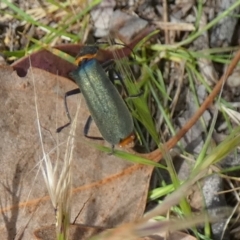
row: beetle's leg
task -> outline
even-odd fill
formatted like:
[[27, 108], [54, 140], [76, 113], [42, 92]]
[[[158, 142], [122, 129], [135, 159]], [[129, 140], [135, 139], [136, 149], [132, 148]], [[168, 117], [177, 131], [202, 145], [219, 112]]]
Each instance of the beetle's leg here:
[[102, 66], [104, 69], [104, 70], [108, 72], [109, 79], [114, 83], [114, 81], [120, 81], [123, 88], [128, 99], [129, 98], [135, 98], [141, 96], [143, 93], [142, 89], [138, 94], [132, 95], [130, 95], [124, 82], [123, 79], [119, 73], [113, 66], [116, 63], [112, 60], [110, 60], [102, 64]]
[[101, 137], [99, 137], [89, 136], [88, 134], [90, 127], [91, 124], [93, 119], [91, 118], [93, 117], [89, 116], [84, 127], [84, 136], [90, 139], [99, 140], [105, 140]]
[[101, 64], [102, 68], [106, 71], [107, 71], [111, 68], [112, 68], [115, 63], [113, 59], [111, 59]]
[[[92, 120], [93, 120], [91, 116], [89, 116], [84, 127], [84, 136], [90, 139], [99, 140], [105, 140], [101, 137], [97, 137], [91, 136], [88, 135], [89, 128], [90, 130], [90, 126], [92, 122]], [[114, 153], [114, 146], [116, 145], [112, 145], [111, 148], [111, 152], [108, 154], [111, 155]]]
[[56, 132], [58, 132], [58, 133], [62, 131], [62, 129], [70, 125], [71, 123], [71, 118], [68, 108], [67, 101], [67, 97], [72, 95], [79, 94], [81, 92], [79, 88], [75, 89], [74, 89], [65, 93], [64, 102], [65, 106], [65, 110], [68, 118], [69, 120], [70, 121], [66, 124], [58, 128], [57, 128]]
[[112, 68], [108, 70], [109, 78], [112, 82], [117, 80], [121, 82], [121, 86], [122, 85], [128, 99], [129, 98], [135, 98], [141, 96], [143, 93], [142, 89], [139, 93], [138, 93], [134, 95], [130, 95], [124, 82], [121, 76], [117, 70], [113, 68]]
[[105, 71], [108, 72], [108, 76], [111, 82], [114, 83], [114, 81], [120, 81], [122, 86], [124, 90], [126, 95], [129, 97], [129, 92], [128, 94], [127, 88], [121, 76], [115, 68], [113, 67], [115, 63], [114, 60], [110, 59], [112, 60], [108, 60], [108, 61], [103, 63], [102, 66]]
[[111, 152], [107, 154], [109, 155], [113, 155], [114, 153], [115, 144], [114, 146], [112, 143], [111, 148]]
[[114, 81], [120, 81], [126, 95], [129, 96], [129, 94], [127, 90], [126, 86], [121, 76], [118, 72], [113, 66], [115, 63], [113, 60], [110, 60], [101, 65], [107, 73], [108, 71], [108, 76], [111, 82], [114, 83]]

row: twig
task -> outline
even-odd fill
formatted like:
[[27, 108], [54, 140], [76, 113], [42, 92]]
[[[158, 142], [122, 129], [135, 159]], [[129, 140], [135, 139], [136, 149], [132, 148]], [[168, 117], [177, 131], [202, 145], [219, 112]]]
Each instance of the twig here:
[[144, 157], [157, 162], [161, 160], [164, 154], [163, 154], [161, 150], [168, 151], [174, 147], [178, 142], [198, 120], [209, 106], [211, 105], [217, 95], [220, 91], [226, 80], [232, 73], [233, 71], [240, 59], [240, 49], [236, 54], [234, 58], [233, 58], [226, 71], [215, 86], [211, 93], [209, 95], [202, 104], [198, 110], [186, 124], [181, 128], [177, 134], [161, 147], [161, 149], [157, 149], [154, 151], [150, 153], [146, 154], [139, 154], [139, 156]]

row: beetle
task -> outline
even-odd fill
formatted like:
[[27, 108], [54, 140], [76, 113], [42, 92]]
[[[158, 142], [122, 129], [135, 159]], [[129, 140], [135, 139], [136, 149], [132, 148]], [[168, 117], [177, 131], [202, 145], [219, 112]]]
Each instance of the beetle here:
[[[115, 145], [124, 146], [132, 144], [135, 136], [133, 132], [134, 128], [133, 119], [125, 102], [116, 88], [113, 83], [114, 80], [109, 70], [107, 75], [107, 68], [112, 65], [112, 60], [102, 65], [100, 63], [96, 58], [98, 47], [94, 46], [84, 46], [81, 50], [76, 59], [78, 67], [68, 74], [75, 81], [79, 88], [66, 92], [64, 100], [66, 112], [69, 120], [69, 122], [56, 130], [59, 132], [64, 128], [71, 124], [71, 118], [68, 110], [67, 101], [67, 97], [75, 94], [82, 93], [83, 95], [90, 113], [90, 117], [88, 119], [84, 128], [84, 136], [93, 139], [103, 139], [101, 138], [88, 136], [88, 132], [91, 121], [93, 119], [103, 138], [112, 145], [112, 153], [113, 153]], [[122, 80], [118, 74], [118, 80]]]

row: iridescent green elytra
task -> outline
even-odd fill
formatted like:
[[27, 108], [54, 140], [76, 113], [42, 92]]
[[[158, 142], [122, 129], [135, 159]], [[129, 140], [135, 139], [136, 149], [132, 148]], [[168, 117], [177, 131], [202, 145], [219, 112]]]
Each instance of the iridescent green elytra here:
[[81, 60], [78, 68], [70, 73], [70, 77], [76, 82], [79, 87], [81, 92], [85, 99], [92, 118], [95, 122], [103, 138], [113, 146], [117, 144], [124, 145], [130, 143], [130, 137], [133, 142], [133, 132], [134, 126], [132, 117], [124, 101], [105, 71], [101, 65], [94, 57], [93, 53], [88, 53], [80, 57]]

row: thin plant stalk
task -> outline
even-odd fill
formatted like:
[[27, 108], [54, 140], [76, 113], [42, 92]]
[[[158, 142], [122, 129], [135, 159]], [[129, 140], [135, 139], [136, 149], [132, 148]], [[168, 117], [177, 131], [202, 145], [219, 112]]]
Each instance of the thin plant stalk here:
[[65, 156], [64, 157], [63, 164], [60, 164], [59, 158], [53, 166], [48, 152], [47, 154], [44, 148], [39, 118], [36, 89], [35, 86], [34, 75], [32, 74], [33, 83], [35, 96], [36, 116], [37, 116], [38, 129], [43, 156], [43, 160], [41, 166], [42, 173], [53, 207], [55, 211], [56, 217], [56, 235], [58, 240], [67, 240], [68, 238], [69, 227], [71, 210], [71, 198], [72, 178], [71, 165], [73, 159], [74, 139], [74, 134], [76, 127], [76, 121], [79, 110], [79, 104], [75, 118], [71, 127], [69, 136], [67, 140]]

